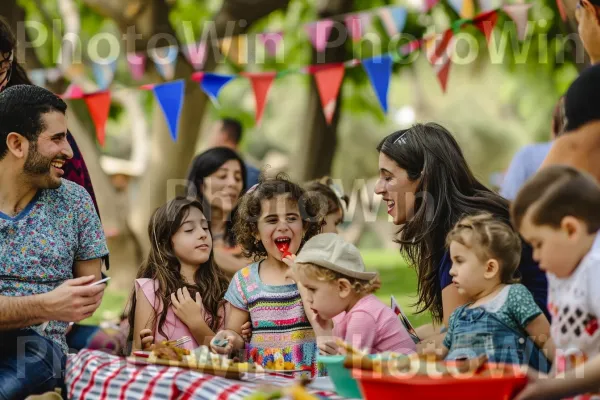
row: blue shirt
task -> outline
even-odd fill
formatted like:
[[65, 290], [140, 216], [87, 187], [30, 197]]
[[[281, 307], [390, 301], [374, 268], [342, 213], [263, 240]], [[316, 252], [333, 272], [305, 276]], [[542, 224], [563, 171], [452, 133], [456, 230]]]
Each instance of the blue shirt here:
[[259, 182], [260, 170], [251, 165], [247, 163], [245, 164], [246, 170], [246, 188], [250, 188]]
[[[523, 242], [520, 264], [517, 271], [519, 272], [521, 280], [521, 284], [525, 286], [531, 293], [536, 303], [548, 318], [550, 321], [550, 315], [547, 308], [548, 285], [545, 273], [539, 269], [538, 265], [532, 258], [532, 248]], [[450, 270], [452, 266], [452, 262], [449, 252], [446, 252], [441, 260], [439, 272], [440, 285], [441, 291], [452, 283], [452, 278], [450, 274]]]
[[503, 197], [510, 200], [514, 200], [518, 192], [527, 179], [536, 173], [550, 150], [552, 143], [548, 142], [528, 145], [520, 149], [513, 158], [504, 178], [503, 184], [500, 193]]
[[[98, 215], [90, 196], [84, 188], [72, 182], [63, 179], [60, 188], [40, 190], [24, 210], [13, 218], [0, 212], [0, 296], [29, 296], [49, 292], [67, 280], [73, 278], [73, 266], [75, 261], [83, 261], [97, 259], [107, 255], [108, 251], [105, 238]], [[66, 332], [69, 322], [50, 321], [47, 325], [33, 327], [38, 333], [55, 341], [66, 351]]]

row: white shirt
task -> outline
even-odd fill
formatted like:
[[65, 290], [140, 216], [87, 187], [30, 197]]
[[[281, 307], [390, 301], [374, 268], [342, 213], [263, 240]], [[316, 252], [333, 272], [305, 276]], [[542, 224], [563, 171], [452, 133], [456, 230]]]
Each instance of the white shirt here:
[[581, 261], [572, 274], [566, 278], [559, 278], [548, 272], [549, 291], [548, 300], [548, 307], [552, 315], [551, 335], [557, 349], [556, 366], [557, 373], [577, 367], [600, 353], [600, 329], [598, 321], [600, 314], [600, 232], [596, 237], [590, 250]]

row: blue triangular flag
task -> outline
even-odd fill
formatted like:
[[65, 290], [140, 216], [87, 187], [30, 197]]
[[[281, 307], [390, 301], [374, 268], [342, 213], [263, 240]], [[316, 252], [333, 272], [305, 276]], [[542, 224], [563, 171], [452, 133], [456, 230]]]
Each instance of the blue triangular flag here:
[[175, 76], [176, 69], [179, 50], [178, 46], [174, 45], [164, 47], [151, 49], [148, 53], [154, 62], [157, 70], [160, 75], [166, 80], [172, 80]]
[[387, 32], [390, 37], [393, 37], [398, 34], [402, 32], [405, 26], [407, 17], [407, 10], [403, 7], [389, 7], [380, 9], [379, 15]]
[[184, 80], [178, 80], [160, 84], [156, 84], [153, 89], [155, 96], [160, 105], [168, 125], [172, 139], [177, 142], [180, 115], [182, 110], [185, 84]]
[[391, 8], [391, 13], [397, 28], [398, 32], [402, 32], [405, 26], [407, 17], [407, 10], [403, 7], [395, 7]]
[[387, 54], [382, 55], [367, 59], [363, 59], [362, 64], [367, 74], [376, 93], [382, 108], [387, 114], [388, 108], [388, 102], [387, 100], [392, 69], [392, 60], [391, 55]]
[[449, 5], [455, 10], [457, 14], [461, 15], [462, 7], [463, 9], [463, 4], [464, 0], [448, 0]]
[[42, 87], [45, 87], [46, 83], [46, 70], [44, 69], [32, 69], [34, 70], [29, 70], [28, 73], [30, 79], [34, 85]]
[[200, 84], [201, 88], [217, 106], [219, 101], [217, 100], [219, 93], [223, 87], [233, 79], [236, 77], [233, 75], [228, 75], [209, 73], [205, 73]]
[[95, 79], [97, 84], [101, 90], [106, 90], [113, 80], [116, 67], [116, 60], [108, 64], [103, 64], [93, 63], [92, 67]]

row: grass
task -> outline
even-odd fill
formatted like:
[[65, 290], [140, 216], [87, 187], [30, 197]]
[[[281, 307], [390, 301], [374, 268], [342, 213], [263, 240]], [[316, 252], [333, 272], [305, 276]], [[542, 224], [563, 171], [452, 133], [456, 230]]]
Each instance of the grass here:
[[[415, 314], [415, 309], [412, 305], [416, 302], [416, 292], [417, 284], [415, 271], [407, 266], [398, 251], [382, 250], [362, 250], [362, 254], [368, 269], [379, 271], [383, 287], [375, 294], [386, 304], [390, 305], [390, 296], [394, 295], [399, 305], [407, 315], [412, 324], [416, 327], [431, 322], [430, 314]], [[101, 305], [97, 312], [90, 318], [81, 323], [91, 325], [97, 325], [104, 320], [114, 319], [119, 317], [128, 299], [129, 292], [112, 290], [109, 283]]]

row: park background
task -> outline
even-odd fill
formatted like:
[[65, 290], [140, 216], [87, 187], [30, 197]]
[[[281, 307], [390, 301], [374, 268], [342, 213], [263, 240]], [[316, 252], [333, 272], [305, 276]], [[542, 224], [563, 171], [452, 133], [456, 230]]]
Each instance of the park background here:
[[[430, 321], [427, 314], [415, 314], [416, 274], [402, 258], [393, 239], [395, 229], [372, 190], [378, 171], [376, 145], [384, 136], [417, 122], [438, 122], [454, 133], [477, 177], [495, 189], [500, 185], [502, 174], [516, 150], [527, 143], [549, 140], [552, 110], [557, 101], [587, 62], [573, 16], [576, 0], [507, 1], [503, 0], [318, 0], [2, 0], [0, 13], [19, 35], [19, 57], [35, 83], [42, 84], [69, 100], [69, 126], [82, 150], [92, 178], [111, 255], [109, 274], [112, 278], [101, 307], [87, 323], [117, 320], [131, 291], [135, 273], [148, 248], [146, 228], [150, 213], [172, 194], [170, 183], [184, 179], [192, 157], [205, 149], [215, 122], [225, 116], [239, 119], [245, 128], [241, 151], [246, 160], [270, 173], [282, 171], [301, 182], [327, 175], [334, 177], [351, 197], [351, 210], [342, 228], [360, 248], [369, 268], [380, 272], [383, 284], [377, 295], [388, 304], [390, 295], [395, 296], [415, 326]], [[457, 62], [451, 62], [447, 81], [440, 82], [439, 70], [448, 64], [433, 63], [425, 48], [404, 55], [403, 51], [410, 40], [393, 42], [394, 22], [397, 33], [416, 40], [443, 35], [448, 29], [472, 37], [456, 45]], [[382, 55], [395, 51], [389, 83], [386, 112], [364, 67], [348, 62]], [[319, 93], [332, 81], [317, 83], [316, 74], [304, 68], [310, 65], [345, 63], [343, 78], [335, 95], [330, 122], [325, 118]], [[169, 44], [154, 38], [166, 34], [175, 39], [177, 48], [209, 41], [205, 58], [196, 66], [182, 49], [168, 67], [153, 64], [152, 49]], [[153, 87], [183, 79], [185, 83], [178, 127], [170, 130]], [[257, 122], [257, 101], [250, 76], [264, 76], [276, 71], [261, 120]], [[211, 100], [198, 84], [198, 72], [235, 77]], [[504, 6], [528, 7], [525, 40], [517, 40], [518, 28]], [[337, 28], [325, 39], [323, 52], [307, 32], [325, 21], [335, 21]], [[488, 39], [473, 23], [473, 17], [492, 9], [496, 26]], [[111, 93], [103, 135], [99, 135], [98, 114], [102, 102], [89, 102], [93, 95]], [[358, 39], [378, 38], [378, 43], [353, 39], [347, 24], [349, 15], [368, 22]], [[105, 58], [111, 51], [109, 36], [121, 44], [116, 63], [100, 64], [90, 49]], [[139, 77], [134, 77], [126, 54], [140, 54], [147, 59]], [[276, 56], [270, 56], [262, 43], [265, 31], [279, 34]], [[126, 49], [131, 27], [141, 36]], [[400, 25], [397, 10], [404, 9], [405, 20]]]

